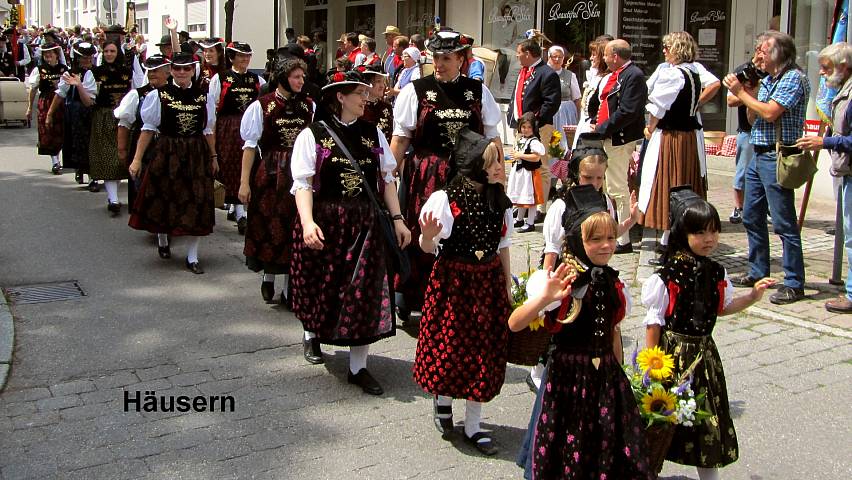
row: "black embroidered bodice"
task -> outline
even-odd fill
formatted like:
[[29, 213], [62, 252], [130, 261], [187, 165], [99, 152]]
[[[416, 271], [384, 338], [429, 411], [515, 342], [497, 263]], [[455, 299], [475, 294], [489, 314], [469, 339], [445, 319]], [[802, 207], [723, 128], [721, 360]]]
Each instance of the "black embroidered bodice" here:
[[62, 74], [69, 70], [65, 65], [60, 63], [51, 66], [51, 65], [45, 63], [37, 67], [39, 72], [39, 77], [38, 90], [40, 96], [47, 96], [53, 94], [57, 87]]
[[312, 101], [305, 98], [293, 99], [295, 98], [285, 99], [274, 92], [260, 97], [259, 102], [263, 112], [263, 132], [258, 142], [259, 147], [262, 153], [270, 153], [276, 151], [291, 150], [298, 134], [311, 123], [313, 116]]
[[449, 237], [441, 241], [441, 247], [440, 255], [457, 258], [461, 257], [468, 260], [479, 261], [492, 258], [497, 254], [499, 244], [505, 228], [504, 222], [505, 212], [496, 212], [489, 209], [485, 195], [477, 192], [467, 179], [453, 182], [444, 189], [447, 195], [454, 218], [453, 227]]
[[228, 115], [242, 115], [251, 103], [258, 98], [260, 90], [260, 81], [258, 75], [248, 72], [241, 74], [231, 70], [219, 74], [219, 79], [221, 86], [221, 91], [217, 108], [217, 115], [225, 116]]
[[684, 77], [685, 86], [681, 89], [673, 103], [662, 119], [660, 119], [657, 126], [662, 130], [691, 131], [703, 128], [697, 118], [698, 102], [702, 88], [699, 75], [695, 72], [684, 67], [671, 67], [679, 69]]
[[435, 154], [442, 157], [449, 157], [459, 131], [466, 127], [481, 134], [485, 131], [481, 116], [482, 106], [482, 85], [479, 81], [462, 76], [451, 82], [439, 83], [433, 74], [413, 82], [418, 102], [418, 119], [413, 142], [415, 152], [422, 151]]
[[682, 334], [700, 336], [711, 334], [719, 312], [724, 303], [725, 271], [723, 266], [708, 258], [695, 257], [689, 253], [682, 251], [677, 253], [657, 272], [668, 290], [669, 302], [665, 317], [666, 324], [664, 328]]
[[113, 64], [104, 64], [94, 68], [92, 72], [96, 81], [98, 86], [98, 90], [95, 102], [97, 106], [111, 108], [115, 108], [120, 102], [123, 97], [131, 88], [131, 73], [126, 67]]
[[161, 121], [159, 129], [161, 135], [176, 137], [188, 137], [202, 135], [207, 122], [207, 112], [206, 108], [207, 96], [196, 86], [184, 89], [170, 83], [158, 90], [161, 104]]
[[[316, 167], [318, 174], [314, 176], [315, 200], [348, 200], [356, 198], [367, 200], [367, 195], [363, 192], [364, 185], [359, 174], [355, 171], [347, 157], [328, 133], [324, 127], [317, 123], [311, 123], [310, 128], [316, 141], [317, 156]], [[378, 196], [378, 181], [380, 174], [379, 154], [381, 153], [377, 128], [361, 119], [350, 125], [344, 125], [332, 119], [325, 122], [335, 130], [339, 138], [346, 143], [347, 148], [359, 165], [370, 187]]]
[[382, 100], [378, 100], [374, 102], [367, 102], [364, 112], [361, 118], [379, 128], [390, 143], [393, 127], [393, 107], [388, 103]]

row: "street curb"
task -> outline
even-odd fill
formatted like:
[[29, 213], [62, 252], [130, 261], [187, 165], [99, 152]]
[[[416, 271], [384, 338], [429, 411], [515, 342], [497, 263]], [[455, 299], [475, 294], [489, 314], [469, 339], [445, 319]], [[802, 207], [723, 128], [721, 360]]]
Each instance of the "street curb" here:
[[14, 341], [14, 324], [10, 308], [4, 295], [0, 294], [0, 391], [2, 391], [6, 383], [12, 363], [12, 357]]
[[852, 339], [852, 332], [841, 328], [817, 323], [782, 314], [756, 306], [751, 306], [743, 313], [750, 313], [758, 317], [790, 324], [800, 327], [806, 328], [835, 336]]

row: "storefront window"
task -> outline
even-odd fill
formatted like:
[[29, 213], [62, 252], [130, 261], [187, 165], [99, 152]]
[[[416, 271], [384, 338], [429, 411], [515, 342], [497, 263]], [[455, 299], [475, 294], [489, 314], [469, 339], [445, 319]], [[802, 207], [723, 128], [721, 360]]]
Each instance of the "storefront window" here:
[[619, 5], [618, 19], [619, 23], [618, 36], [629, 42], [632, 48], [632, 61], [642, 69], [649, 76], [663, 60], [662, 47], [662, 36], [668, 32], [667, 26], [668, 10], [668, 0], [622, 0]]
[[483, 30], [482, 46], [498, 52], [498, 74], [493, 77], [488, 87], [498, 100], [508, 101], [511, 97], [520, 68], [516, 56], [516, 46], [525, 39], [525, 32], [535, 27], [536, 0], [505, 0], [501, 1], [485, 0], [483, 4]]
[[541, 29], [554, 44], [565, 47], [569, 58], [574, 57], [569, 68], [582, 80], [585, 74], [584, 70], [589, 67], [581, 68], [588, 55], [588, 44], [597, 37], [605, 33], [606, 5], [606, 0], [545, 0], [543, 4], [542, 24]]
[[818, 54], [827, 44], [827, 40], [831, 33], [835, 2], [828, 0], [792, 0], [792, 11], [796, 12], [791, 16], [789, 33], [793, 36], [796, 45], [797, 63], [806, 73], [809, 79], [811, 88], [811, 100], [808, 111], [808, 118], [813, 119], [817, 117], [813, 102], [818, 94], [820, 84]]
[[328, 9], [326, 0], [306, 0], [304, 11], [304, 31], [311, 36], [316, 32], [321, 32], [327, 35], [328, 31]]
[[439, 0], [438, 5], [439, 12], [435, 13], [435, 6], [436, 2], [433, 0], [405, 0], [397, 2], [397, 17], [398, 27], [401, 31], [403, 35], [410, 36], [417, 33], [425, 35], [434, 28], [435, 17], [438, 16], [443, 19], [445, 16], [445, 10], [446, 0]]
[[[731, 0], [687, 0], [685, 11], [686, 18], [684, 22], [687, 31], [691, 34], [698, 44], [698, 61], [719, 79], [732, 70], [728, 63], [729, 53], [728, 49], [731, 21], [730, 14]], [[701, 107], [703, 125], [705, 130], [724, 130], [727, 110], [725, 94], [717, 94], [714, 98]]]
[[347, 1], [346, 14], [346, 32], [354, 32], [365, 35], [369, 37], [375, 38], [375, 4], [371, 2], [355, 1]]

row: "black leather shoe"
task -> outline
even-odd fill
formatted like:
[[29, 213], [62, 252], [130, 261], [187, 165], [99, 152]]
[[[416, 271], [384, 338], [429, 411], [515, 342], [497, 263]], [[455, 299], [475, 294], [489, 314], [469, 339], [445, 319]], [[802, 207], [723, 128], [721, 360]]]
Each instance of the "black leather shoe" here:
[[632, 244], [628, 243], [629, 244], [621, 245], [617, 245], [617, 246], [614, 253], [617, 255], [620, 254], [631, 254], [633, 253], [633, 249]]
[[171, 246], [167, 245], [163, 247], [158, 246], [158, 253], [161, 259], [167, 259], [171, 258], [170, 249], [170, 247]]
[[226, 219], [230, 221], [236, 221], [236, 213], [233, 211], [229, 211], [226, 216]]
[[522, 227], [525, 223], [525, 221], [523, 220], [516, 220], [513, 225], [514, 228], [518, 228]]
[[747, 287], [749, 288], [754, 286], [757, 280], [746, 273], [745, 275], [735, 277], [731, 277], [730, 280], [733, 285], [737, 287]]
[[238, 232], [240, 235], [244, 235], [246, 231], [247, 223], [247, 218], [245, 217], [241, 217], [241, 218], [237, 220], [237, 224]]
[[267, 303], [273, 303], [274, 293], [274, 282], [263, 281], [260, 289], [263, 300]]
[[100, 187], [99, 183], [95, 180], [91, 180], [88, 186], [88, 190], [93, 193], [95, 193], [100, 191]]
[[469, 438], [465, 433], [464, 438], [467, 443], [471, 444], [481, 453], [487, 456], [492, 456], [499, 452], [499, 450], [495, 445], [490, 435], [485, 432], [480, 431]]
[[793, 303], [803, 299], [804, 297], [804, 289], [796, 289], [785, 285], [781, 285], [776, 293], [772, 294], [769, 298], [770, 302], [777, 305], [784, 305]]
[[107, 209], [113, 217], [120, 215], [121, 209], [120, 204], [118, 203], [108, 203], [108, 205]]
[[194, 274], [203, 274], [204, 272], [199, 263], [200, 262], [191, 262], [191, 263], [187, 260], [186, 259], [185, 264], [186, 268]]
[[381, 386], [372, 376], [366, 368], [362, 368], [357, 374], [348, 373], [348, 383], [359, 386], [366, 393], [372, 395], [381, 395], [384, 393]]
[[84, 182], [83, 178], [83, 174], [79, 172], [78, 172], [76, 173], [75, 174], [75, 180], [77, 184], [83, 184]]
[[[454, 431], [454, 423], [452, 417], [452, 405], [438, 405], [436, 397], [433, 397], [433, 421], [437, 430], [442, 434], [442, 438], [446, 440], [448, 439]], [[444, 415], [444, 417], [440, 417], [437, 415]], [[445, 416], [449, 414], [449, 418]]]
[[308, 363], [313, 364], [323, 364], [324, 360], [323, 355], [321, 349], [319, 340], [315, 338], [309, 340], [303, 339], [304, 357]]
[[546, 215], [546, 214], [540, 211], [536, 213], [536, 216], [534, 222], [535, 224], [539, 224], [543, 223]]
[[52, 166], [51, 171], [54, 175], [61, 175], [62, 171], [61, 166], [58, 164]]

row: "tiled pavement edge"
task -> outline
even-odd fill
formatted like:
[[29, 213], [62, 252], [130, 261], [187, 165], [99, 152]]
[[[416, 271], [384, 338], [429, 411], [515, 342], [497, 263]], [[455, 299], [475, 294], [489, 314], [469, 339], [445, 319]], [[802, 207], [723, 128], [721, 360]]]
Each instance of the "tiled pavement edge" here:
[[7, 380], [10, 369], [11, 369], [14, 344], [14, 324], [13, 319], [9, 305], [4, 295], [0, 291], [0, 392], [2, 392]]

